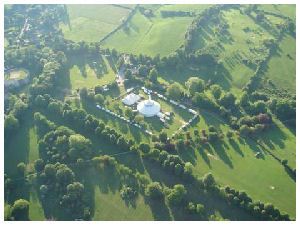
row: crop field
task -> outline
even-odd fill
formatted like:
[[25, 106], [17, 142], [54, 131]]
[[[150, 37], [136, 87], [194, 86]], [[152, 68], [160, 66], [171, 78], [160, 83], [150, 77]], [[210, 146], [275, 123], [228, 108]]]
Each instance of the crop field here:
[[107, 39], [103, 44], [107, 47], [112, 47], [116, 49], [121, 52], [138, 54], [142, 53], [146, 55], [153, 56], [157, 54], [164, 56], [168, 55], [176, 50], [183, 43], [184, 37], [184, 32], [192, 21], [192, 17], [161, 18], [159, 11], [156, 11], [154, 17], [148, 18], [142, 14], [138, 12], [133, 16], [129, 22], [126, 27], [120, 30]]
[[66, 38], [75, 41], [82, 41], [93, 42], [98, 41], [106, 35], [112, 31], [121, 24], [122, 20], [126, 18], [130, 12], [130, 9], [128, 9], [112, 5], [67, 5], [67, 7], [69, 18], [68, 17], [69, 22], [65, 24], [62, 23], [60, 26]]

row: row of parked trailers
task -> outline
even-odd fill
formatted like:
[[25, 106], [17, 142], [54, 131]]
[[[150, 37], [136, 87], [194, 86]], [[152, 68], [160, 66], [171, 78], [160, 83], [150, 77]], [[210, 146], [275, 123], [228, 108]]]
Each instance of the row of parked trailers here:
[[[133, 121], [131, 121], [120, 115], [108, 109], [97, 104], [96, 107], [101, 110], [106, 112], [107, 113], [120, 119], [140, 129], [143, 129], [141, 125], [137, 123], [136, 123]], [[151, 134], [153, 133], [148, 130], [144, 130], [144, 132], [150, 135], [153, 135]]]

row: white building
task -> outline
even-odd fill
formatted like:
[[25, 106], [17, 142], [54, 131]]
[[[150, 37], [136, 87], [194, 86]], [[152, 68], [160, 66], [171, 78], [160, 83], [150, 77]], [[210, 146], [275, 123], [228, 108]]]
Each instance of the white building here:
[[151, 97], [149, 94], [149, 99], [141, 102], [137, 105], [137, 109], [143, 116], [147, 117], [151, 117], [157, 115], [160, 111], [161, 108], [159, 103], [151, 99]]
[[124, 99], [123, 97], [122, 101], [125, 105], [129, 105], [130, 106], [134, 104], [140, 100], [140, 96], [133, 93], [128, 94]]

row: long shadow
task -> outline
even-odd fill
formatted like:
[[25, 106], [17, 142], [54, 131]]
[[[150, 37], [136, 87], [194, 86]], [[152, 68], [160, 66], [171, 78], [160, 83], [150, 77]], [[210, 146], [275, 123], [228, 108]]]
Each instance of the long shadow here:
[[195, 150], [191, 147], [187, 147], [187, 146], [182, 149], [177, 150], [177, 152], [181, 159], [186, 162], [191, 162], [194, 166], [196, 163], [196, 159]]
[[229, 139], [229, 142], [230, 144], [237, 153], [243, 157], [244, 157], [244, 154], [241, 150], [239, 146], [234, 139]]
[[155, 221], [168, 221], [172, 220], [172, 218], [169, 209], [166, 205], [164, 200], [153, 200], [145, 198], [145, 203], [149, 205], [152, 212], [153, 217]]
[[214, 149], [215, 152], [223, 162], [227, 165], [228, 165], [232, 170], [233, 166], [232, 162], [228, 156], [224, 147], [222, 143], [220, 142], [216, 142], [218, 143], [211, 144], [211, 145]]

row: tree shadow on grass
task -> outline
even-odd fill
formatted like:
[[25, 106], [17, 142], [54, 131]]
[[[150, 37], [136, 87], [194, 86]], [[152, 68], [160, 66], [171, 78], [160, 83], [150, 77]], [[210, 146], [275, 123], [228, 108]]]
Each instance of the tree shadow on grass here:
[[145, 203], [149, 205], [152, 212], [153, 217], [155, 221], [168, 221], [172, 220], [172, 219], [169, 208], [168, 209], [167, 205], [166, 205], [164, 200], [154, 200], [146, 198], [145, 199]]
[[232, 161], [230, 159], [227, 154], [225, 149], [223, 145], [224, 144], [219, 141], [213, 144], [211, 144], [211, 145], [214, 150], [214, 151], [219, 157], [222, 161], [232, 169], [233, 167]]
[[191, 162], [194, 166], [196, 163], [196, 159], [195, 150], [191, 147], [185, 147], [185, 148], [178, 150], [177, 151], [178, 154], [182, 160], [186, 162]]
[[236, 152], [243, 157], [244, 157], [244, 153], [241, 151], [240, 147], [234, 139], [229, 139], [229, 142], [232, 147], [233, 151], [234, 149], [235, 151]]

